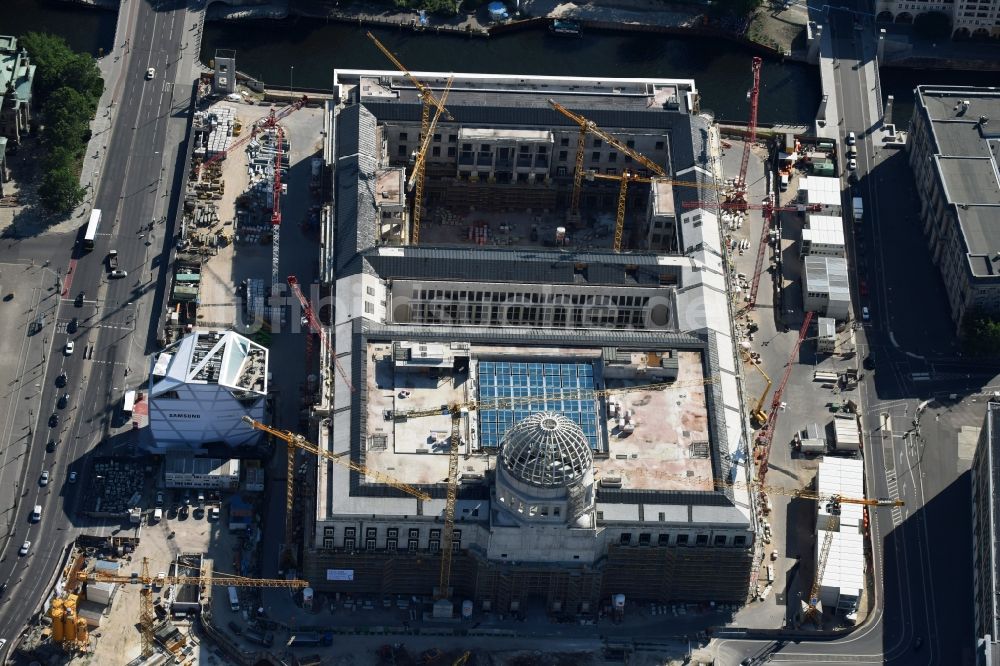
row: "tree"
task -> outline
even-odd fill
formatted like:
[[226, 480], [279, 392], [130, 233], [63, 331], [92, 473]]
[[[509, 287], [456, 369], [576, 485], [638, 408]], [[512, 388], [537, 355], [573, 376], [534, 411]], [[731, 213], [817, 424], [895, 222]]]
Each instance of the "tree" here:
[[79, 186], [79, 175], [90, 135], [89, 124], [96, 111], [104, 84], [95, 60], [85, 53], [75, 53], [61, 37], [44, 33], [25, 34], [20, 43], [28, 52], [36, 66], [36, 72], [33, 93], [42, 112], [43, 123], [42, 142], [47, 152], [43, 159], [45, 173], [38, 191], [42, 204], [48, 211], [60, 215], [69, 214], [83, 199], [86, 191]]
[[913, 23], [913, 30], [915, 34], [929, 41], [937, 41], [946, 40], [950, 37], [952, 30], [952, 25], [950, 17], [945, 13], [938, 11], [932, 11], [917, 15]]
[[51, 212], [60, 215], [70, 214], [83, 200], [87, 190], [79, 186], [79, 176], [70, 164], [65, 164], [47, 171], [39, 188], [39, 195], [45, 208]]
[[89, 118], [80, 113], [80, 109], [87, 104], [86, 97], [72, 88], [64, 86], [51, 93], [43, 109], [43, 116], [45, 131], [45, 141], [51, 148], [64, 147], [74, 153], [78, 152], [84, 142], [89, 130]]
[[1000, 354], [1000, 321], [988, 315], [977, 313], [968, 313], [964, 319], [962, 328], [963, 346], [967, 353], [978, 356], [995, 355]]

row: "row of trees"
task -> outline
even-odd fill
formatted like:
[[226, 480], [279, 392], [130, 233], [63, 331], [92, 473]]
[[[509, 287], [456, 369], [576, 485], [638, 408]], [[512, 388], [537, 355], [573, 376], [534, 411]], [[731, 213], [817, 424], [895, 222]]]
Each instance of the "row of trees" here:
[[79, 178], [90, 135], [89, 122], [95, 115], [104, 84], [95, 60], [90, 55], [74, 52], [62, 38], [51, 34], [32, 32], [21, 38], [21, 45], [26, 48], [36, 67], [33, 92], [36, 108], [40, 108], [43, 127], [41, 138], [44, 149], [43, 176], [39, 188], [39, 196], [44, 207], [55, 215], [66, 215], [73, 211], [85, 197], [85, 190], [79, 186]]

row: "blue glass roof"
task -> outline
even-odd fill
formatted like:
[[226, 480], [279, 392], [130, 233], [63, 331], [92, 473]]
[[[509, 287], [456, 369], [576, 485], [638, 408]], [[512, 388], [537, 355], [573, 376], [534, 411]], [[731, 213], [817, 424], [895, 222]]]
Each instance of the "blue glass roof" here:
[[593, 364], [587, 363], [558, 363], [482, 361], [478, 365], [478, 379], [479, 401], [488, 404], [498, 399], [513, 399], [513, 409], [480, 409], [479, 414], [481, 444], [485, 447], [498, 447], [508, 428], [531, 414], [544, 411], [560, 413], [580, 426], [592, 449], [598, 449], [598, 417], [596, 397], [582, 397], [595, 389]]

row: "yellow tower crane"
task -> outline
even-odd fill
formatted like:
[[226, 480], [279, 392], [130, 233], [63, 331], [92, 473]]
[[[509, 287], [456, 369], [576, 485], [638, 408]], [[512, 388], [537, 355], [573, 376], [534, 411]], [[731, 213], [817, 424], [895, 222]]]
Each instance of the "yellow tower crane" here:
[[590, 133], [599, 137], [649, 170], [655, 176], [666, 177], [666, 173], [662, 167], [626, 145], [614, 136], [600, 128], [592, 121], [570, 110], [552, 99], [548, 99], [549, 103], [555, 110], [574, 121], [579, 127], [579, 133], [575, 163], [574, 178], [574, 185], [571, 202], [570, 214], [575, 219], [579, 218], [580, 191], [584, 174], [583, 165], [586, 135]]
[[822, 622], [822, 609], [819, 605], [820, 600], [819, 595], [823, 577], [828, 559], [829, 553], [832, 545], [833, 531], [826, 531], [820, 550], [813, 582], [808, 601], [802, 601], [803, 609], [802, 613], [804, 620], [814, 622], [818, 628]]
[[[421, 125], [421, 142], [427, 141], [430, 135], [431, 107], [439, 108], [448, 120], [454, 120], [454, 118], [433, 93], [432, 89], [417, 79], [388, 48], [377, 39], [371, 32], [367, 32], [367, 36], [397, 69], [405, 75], [419, 92], [422, 102]], [[414, 197], [411, 237], [411, 244], [417, 244], [419, 240], [420, 225], [424, 183], [424, 162], [420, 161], [415, 164], [410, 180], [415, 180], [416, 189]]]
[[141, 653], [144, 658], [151, 656], [154, 650], [153, 624], [155, 615], [152, 600], [154, 584], [171, 585], [225, 586], [259, 588], [275, 588], [300, 589], [308, 587], [308, 583], [302, 580], [264, 579], [249, 578], [218, 572], [207, 572], [197, 576], [176, 576], [154, 577], [150, 574], [148, 558], [143, 558], [140, 572], [129, 575], [124, 575], [95, 571], [88, 572], [82, 571], [77, 574], [77, 580], [82, 583], [91, 582], [107, 582], [140, 585], [141, 602], [139, 619], [141, 635]]
[[692, 483], [702, 483], [711, 482], [715, 487], [722, 488], [731, 487], [746, 488], [762, 494], [779, 495], [794, 497], [826, 503], [827, 510], [831, 513], [836, 514], [843, 504], [880, 507], [901, 507], [905, 505], [904, 500], [887, 498], [863, 498], [851, 497], [838, 494], [826, 494], [810, 489], [801, 489], [764, 485], [754, 482], [749, 483], [738, 481], [708, 479], [704, 477], [691, 477], [680, 475], [659, 475], [663, 478], [674, 478]]
[[[462, 417], [472, 411], [484, 409], [500, 409], [511, 408], [514, 404], [544, 401], [546, 396], [525, 396], [523, 397], [501, 398], [485, 401], [470, 401], [442, 406], [438, 408], [392, 413], [393, 420], [404, 421], [413, 418], [441, 415], [450, 415], [451, 423], [445, 518], [441, 544], [441, 557], [438, 586], [435, 596], [440, 601], [450, 598], [450, 578], [453, 550], [454, 519], [457, 496], [461, 422]], [[559, 392], [558, 397], [563, 399], [584, 398], [596, 398], [643, 390], [654, 390], [659, 391], [700, 386], [715, 383], [717, 378], [596, 390], [585, 389]]]
[[588, 170], [585, 174], [585, 178], [592, 181], [596, 179], [616, 181], [620, 183], [616, 217], [616, 221], [614, 241], [614, 252], [621, 252], [626, 208], [627, 191], [630, 183], [639, 183], [652, 184], [660, 182], [676, 186], [692, 187], [710, 189], [721, 189], [717, 186], [707, 183], [701, 183], [693, 181], [684, 181], [670, 180], [666, 178], [652, 178], [640, 176], [635, 172], [626, 170], [620, 175], [602, 174], [593, 170]]
[[[343, 456], [345, 454], [334, 454], [321, 449], [310, 443], [301, 435], [272, 427], [255, 420], [248, 416], [244, 416], [243, 421], [252, 428], [262, 431], [286, 442], [288, 448], [287, 455], [291, 461], [294, 455], [293, 449], [299, 449], [333, 462], [426, 501], [432, 498], [428, 494], [379, 471], [370, 469]], [[292, 514], [295, 494], [294, 470], [291, 464], [286, 482], [286, 525], [291, 523], [287, 517]], [[286, 532], [283, 560], [287, 563], [295, 561], [292, 535]]]

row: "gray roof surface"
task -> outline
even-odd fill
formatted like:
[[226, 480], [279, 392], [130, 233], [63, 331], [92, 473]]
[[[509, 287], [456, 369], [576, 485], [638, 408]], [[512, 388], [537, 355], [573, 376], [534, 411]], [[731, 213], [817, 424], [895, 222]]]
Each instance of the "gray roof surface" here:
[[[505, 125], [551, 127], [579, 127], [576, 123], [544, 103], [540, 105], [487, 105], [481, 100], [473, 104], [465, 105], [454, 103], [449, 96], [447, 107], [456, 121], [441, 121], [438, 126], [467, 125], [500, 126]], [[613, 133], [616, 128], [674, 130], [683, 133], [689, 132], [692, 115], [659, 109], [649, 110], [643, 105], [642, 109], [602, 108], [591, 108], [587, 106], [567, 103], [567, 108], [584, 115], [603, 129]], [[420, 103], [370, 101], [364, 104], [381, 121], [398, 121], [419, 122], [422, 108]]]
[[[471, 248], [439, 248], [426, 246], [400, 248], [391, 255], [380, 255], [377, 250], [364, 253], [365, 257], [377, 274], [384, 278], [403, 279], [461, 280], [483, 282], [512, 281], [517, 283], [637, 286], [659, 286], [661, 276], [670, 276], [680, 281], [681, 271], [678, 266], [670, 265], [662, 266], [657, 263], [657, 256], [652, 254], [623, 254], [568, 252], [535, 249], [517, 250], [479, 247]], [[578, 264], [585, 264], [586, 268], [577, 273]], [[626, 266], [634, 266], [635, 270], [626, 272]]]
[[1000, 206], [1000, 183], [997, 176], [996, 165], [991, 158], [963, 158], [941, 157], [938, 162], [943, 178], [949, 201], [956, 204], [990, 204]]
[[[1000, 275], [1000, 266], [992, 260], [1000, 250], [1000, 168], [998, 161], [1000, 142], [996, 138], [1000, 132], [1000, 88], [986, 88], [924, 85], [916, 88], [917, 113], [923, 114], [930, 127], [931, 150], [936, 156], [938, 173], [946, 200], [953, 208], [965, 241], [969, 267], [974, 277], [985, 278]], [[980, 122], [981, 116], [986, 118], [985, 125]], [[968, 109], [963, 105], [964, 100], [969, 102]]]
[[[962, 210], [963, 230], [970, 255], [975, 256], [979, 255], [984, 257], [990, 262], [1000, 251], [1000, 206], [970, 206]], [[991, 268], [976, 272], [977, 275], [995, 275], [1000, 273], [1000, 263]]]
[[376, 126], [375, 117], [362, 107], [356, 105], [343, 109], [335, 118], [335, 133], [337, 144], [337, 155], [334, 192], [337, 220], [335, 242], [336, 269], [341, 275], [359, 253], [376, 244], [377, 207], [375, 195], [376, 161], [376, 148], [375, 144]]
[[951, 120], [933, 122], [934, 131], [941, 155], [965, 157], [990, 157], [990, 151], [980, 132], [978, 123], [971, 119], [963, 119], [959, 121]]

